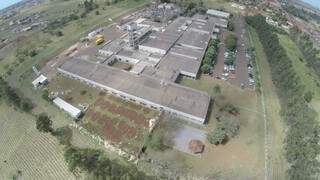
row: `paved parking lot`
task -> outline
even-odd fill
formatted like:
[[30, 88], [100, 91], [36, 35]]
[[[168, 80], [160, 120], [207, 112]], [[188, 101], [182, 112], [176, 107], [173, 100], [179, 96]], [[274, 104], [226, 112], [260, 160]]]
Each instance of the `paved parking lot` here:
[[249, 79], [247, 63], [245, 53], [246, 55], [245, 48], [245, 33], [244, 20], [242, 16], [240, 15], [236, 15], [235, 18], [235, 35], [236, 35], [238, 39], [237, 46], [237, 50], [235, 64], [235, 78], [231, 79], [230, 80], [231, 83], [239, 86], [243, 85], [246, 87], [250, 86], [249, 85]]

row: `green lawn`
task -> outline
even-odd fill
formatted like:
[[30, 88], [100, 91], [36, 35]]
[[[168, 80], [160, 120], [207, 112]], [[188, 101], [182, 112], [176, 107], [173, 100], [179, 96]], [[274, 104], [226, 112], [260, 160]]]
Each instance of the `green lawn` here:
[[262, 109], [264, 104], [265, 108], [266, 116], [268, 124], [270, 139], [269, 153], [270, 157], [270, 165], [271, 167], [269, 173], [271, 179], [285, 179], [286, 175], [285, 170], [286, 162], [284, 157], [283, 146], [284, 136], [285, 138], [284, 130], [285, 126], [283, 122], [279, 113], [281, 108], [279, 100], [277, 96], [275, 87], [272, 81], [269, 65], [261, 43], [255, 30], [251, 28], [247, 28], [249, 37], [249, 42], [255, 49], [257, 65], [258, 66], [254, 68], [259, 68], [260, 76], [261, 76], [260, 81], [262, 90], [264, 94], [264, 102], [261, 95], [260, 100], [262, 103]]

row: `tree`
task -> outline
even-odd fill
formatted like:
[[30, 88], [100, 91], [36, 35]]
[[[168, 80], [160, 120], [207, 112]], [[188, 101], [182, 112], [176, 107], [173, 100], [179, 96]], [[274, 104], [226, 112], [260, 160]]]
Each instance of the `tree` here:
[[236, 50], [237, 44], [237, 37], [235, 35], [231, 34], [230, 34], [226, 37], [225, 42], [225, 44], [227, 48], [228, 50], [229, 48], [229, 50], [234, 52]]
[[206, 74], [209, 73], [210, 69], [210, 65], [206, 64], [204, 64], [203, 66], [202, 64], [201, 71]]
[[227, 141], [228, 140], [238, 135], [240, 127], [240, 121], [234, 116], [225, 116], [227, 115], [220, 117], [217, 123], [217, 125], [215, 129], [210, 133], [207, 136], [208, 141], [212, 144], [216, 144], [217, 145]]
[[125, 180], [129, 179], [138, 180], [151, 180], [156, 178], [154, 178], [146, 175], [142, 172], [137, 169], [136, 166], [131, 165], [127, 166], [115, 160], [110, 160], [104, 155], [102, 151], [88, 148], [84, 149], [76, 148], [78, 147], [68, 146], [64, 154], [65, 160], [69, 167], [70, 171], [74, 172], [78, 168], [81, 170], [86, 171], [89, 175], [89, 179], [99, 179], [103, 180], [108, 179], [115, 179], [119, 180], [121, 179]]
[[43, 90], [42, 94], [42, 98], [47, 101], [50, 101], [49, 95], [49, 91], [46, 89], [44, 90]]
[[34, 107], [30, 100], [26, 99], [25, 98], [22, 102], [21, 107], [22, 105], [21, 109], [26, 112], [31, 112], [31, 111], [33, 108]]
[[217, 128], [215, 129], [207, 135], [207, 138], [210, 143], [213, 144], [217, 145], [222, 143], [227, 137], [226, 132], [223, 130], [219, 128]]
[[57, 138], [60, 144], [69, 146], [71, 143], [72, 134], [72, 130], [67, 126], [63, 127], [62, 127], [55, 130], [53, 135]]
[[234, 25], [235, 27], [234, 22], [232, 18], [231, 20], [229, 20], [227, 28], [229, 31], [234, 31], [234, 27], [235, 29]]
[[310, 103], [313, 97], [313, 93], [310, 91], [309, 91], [304, 94], [304, 98], [306, 101], [306, 102]]
[[62, 31], [58, 31], [54, 34], [56, 34], [56, 36], [60, 37], [64, 35]]
[[219, 121], [217, 127], [223, 130], [224, 130], [228, 138], [232, 138], [238, 135], [240, 127], [240, 123], [239, 119], [234, 116], [222, 116]]
[[32, 57], [36, 56], [37, 55], [37, 51], [33, 49], [34, 50], [30, 50], [29, 52], [29, 56]]
[[145, 139], [145, 145], [150, 147], [151, 148], [155, 150], [162, 150], [164, 149], [163, 138], [162, 132], [156, 131], [155, 132], [146, 134]]
[[49, 118], [47, 114], [43, 113], [39, 115], [36, 121], [36, 127], [40, 132], [49, 133], [53, 133], [52, 122], [50, 118]]
[[95, 12], [96, 15], [100, 15], [100, 13], [98, 10], [96, 11]]
[[220, 85], [215, 85], [213, 89], [214, 93], [216, 94], [220, 94], [221, 93], [221, 89]]

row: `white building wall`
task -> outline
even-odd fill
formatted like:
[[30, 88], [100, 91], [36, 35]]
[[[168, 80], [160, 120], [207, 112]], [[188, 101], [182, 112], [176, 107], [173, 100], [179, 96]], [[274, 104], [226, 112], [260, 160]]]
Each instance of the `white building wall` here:
[[116, 58], [121, 61], [126, 62], [133, 64], [137, 64], [140, 60], [133, 58], [128, 57], [126, 56], [116, 55]]
[[157, 53], [163, 55], [164, 55], [168, 52], [162, 49], [150, 47], [149, 46], [139, 45], [139, 50], [140, 50], [152, 53]]

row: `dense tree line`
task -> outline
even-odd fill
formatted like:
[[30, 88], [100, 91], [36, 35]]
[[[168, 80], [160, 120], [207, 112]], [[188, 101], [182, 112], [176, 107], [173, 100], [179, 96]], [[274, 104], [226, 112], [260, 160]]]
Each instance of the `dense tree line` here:
[[208, 73], [210, 69], [214, 63], [217, 56], [218, 52], [219, 39], [210, 39], [207, 49], [204, 56], [201, 69], [203, 73]]
[[143, 173], [144, 172], [138, 171], [136, 167], [132, 165], [128, 166], [122, 164], [117, 161], [108, 159], [102, 151], [91, 149], [82, 149], [71, 146], [69, 146], [65, 152], [64, 156], [68, 165], [70, 170], [74, 172], [78, 169], [88, 172], [91, 177], [90, 179], [105, 180], [110, 180], [108, 179], [117, 180], [139, 180], [156, 179], [148, 176]]
[[285, 157], [290, 166], [287, 172], [289, 179], [295, 180], [308, 179], [317, 179], [318, 174], [320, 169], [320, 165], [318, 159], [320, 152], [320, 143], [319, 145], [320, 131], [319, 123], [316, 119], [317, 115], [315, 111], [309, 107], [307, 102], [304, 97], [305, 90], [299, 77], [293, 69], [292, 63], [284, 50], [280, 44], [277, 36], [266, 22], [264, 17], [260, 15], [255, 16], [246, 17], [246, 22], [256, 29], [271, 67], [272, 80], [277, 88], [277, 93], [279, 97], [281, 105], [281, 114], [283, 118], [288, 126], [286, 133], [285, 144]]
[[25, 112], [29, 112], [33, 109], [33, 105], [29, 99], [25, 98], [20, 94], [18, 94], [17, 90], [13, 88], [1, 77], [0, 78], [0, 100], [4, 100], [5, 101], [10, 105], [14, 106], [16, 108], [21, 110]]
[[302, 32], [296, 27], [295, 27], [291, 29], [290, 34], [291, 39], [295, 42], [305, 58], [307, 63], [308, 67], [312, 68], [319, 78], [320, 78], [320, 59], [317, 55], [319, 52], [319, 50], [318, 50], [313, 47], [313, 43], [310, 36], [309, 35]]
[[181, 9], [183, 10], [181, 15], [193, 16], [196, 13], [205, 14], [207, 10], [203, 1], [204, 0], [193, 1], [195, 0], [161, 0], [158, 2], [163, 3], [173, 3], [178, 5], [183, 8]]

